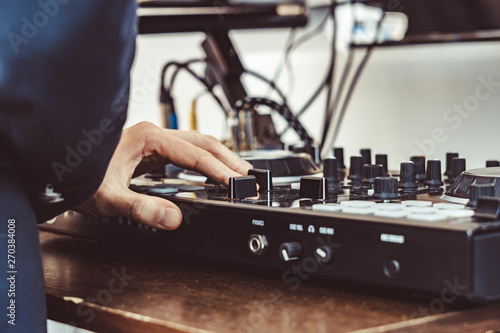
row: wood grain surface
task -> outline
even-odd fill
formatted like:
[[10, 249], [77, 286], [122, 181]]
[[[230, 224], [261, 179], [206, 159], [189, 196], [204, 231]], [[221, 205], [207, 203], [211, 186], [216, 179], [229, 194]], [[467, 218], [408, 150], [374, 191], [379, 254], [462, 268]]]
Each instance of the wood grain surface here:
[[444, 309], [433, 306], [432, 298], [411, 297], [398, 291], [334, 282], [303, 280], [297, 289], [281, 281], [280, 274], [264, 274], [247, 269], [209, 260], [202, 260], [118, 244], [101, 244], [67, 236], [41, 231], [40, 235], [44, 267], [49, 319], [100, 332], [293, 332], [346, 332], [353, 331], [368, 332], [481, 332], [500, 330], [500, 306], [473, 307], [457, 303], [447, 304]]

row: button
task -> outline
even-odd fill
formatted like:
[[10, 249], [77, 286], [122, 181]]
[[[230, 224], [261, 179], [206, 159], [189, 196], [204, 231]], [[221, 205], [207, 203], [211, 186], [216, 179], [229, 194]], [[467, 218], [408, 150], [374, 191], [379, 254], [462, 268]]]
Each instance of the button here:
[[281, 243], [279, 250], [279, 254], [282, 260], [287, 261], [291, 261], [298, 260], [302, 252], [302, 245], [298, 242], [287, 242], [282, 244]]
[[364, 208], [348, 207], [343, 207], [343, 208], [342, 212], [345, 213], [349, 214], [368, 215], [374, 213], [375, 210], [371, 207]]
[[155, 194], [165, 195], [169, 195], [178, 193], [178, 189], [176, 188], [171, 188], [153, 187], [155, 188], [150, 188], [148, 189], [148, 193]]
[[395, 259], [391, 259], [386, 261], [383, 266], [383, 271], [385, 276], [392, 279], [396, 278], [400, 273], [401, 269], [400, 263], [396, 260]]
[[379, 210], [388, 210], [392, 211], [401, 210], [406, 207], [406, 206], [396, 203], [377, 203], [374, 207]]
[[342, 205], [333, 203], [329, 203], [325, 204], [315, 204], [312, 206], [312, 210], [315, 211], [333, 212], [337, 212], [342, 210]]
[[409, 207], [428, 207], [432, 206], [432, 202], [431, 201], [409, 200], [405, 200], [407, 201], [402, 201], [401, 204], [402, 204]]
[[375, 202], [367, 201], [344, 201], [340, 203], [342, 206], [347, 207], [364, 208], [373, 207], [377, 204]]
[[463, 209], [455, 210], [448, 209], [440, 211], [440, 213], [445, 215], [450, 218], [459, 218], [470, 217], [474, 216], [475, 212], [473, 210], [467, 209]]
[[397, 218], [401, 218], [406, 217], [409, 213], [409, 212], [402, 210], [376, 210], [378, 211], [374, 211], [374, 215], [380, 217]]
[[433, 214], [439, 211], [437, 210], [439, 209], [432, 207], [406, 207], [405, 210], [410, 213], [425, 214]]

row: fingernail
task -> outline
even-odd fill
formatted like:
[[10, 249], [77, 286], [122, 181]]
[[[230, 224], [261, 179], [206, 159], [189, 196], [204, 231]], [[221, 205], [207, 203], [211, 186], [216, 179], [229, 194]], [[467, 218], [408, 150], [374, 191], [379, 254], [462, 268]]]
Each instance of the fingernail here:
[[167, 229], [172, 229], [177, 228], [180, 222], [181, 218], [181, 217], [179, 213], [176, 209], [170, 208], [163, 208], [160, 214], [159, 221], [159, 225]]

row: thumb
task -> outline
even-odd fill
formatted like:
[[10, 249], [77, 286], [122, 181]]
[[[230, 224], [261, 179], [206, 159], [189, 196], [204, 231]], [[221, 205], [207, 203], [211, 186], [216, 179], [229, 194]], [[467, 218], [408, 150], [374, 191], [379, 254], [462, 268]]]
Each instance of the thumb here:
[[182, 214], [179, 208], [171, 202], [163, 198], [141, 194], [132, 191], [127, 189], [114, 204], [118, 214], [122, 216], [127, 217], [137, 222], [156, 228], [170, 230], [176, 229], [180, 224], [182, 220]]

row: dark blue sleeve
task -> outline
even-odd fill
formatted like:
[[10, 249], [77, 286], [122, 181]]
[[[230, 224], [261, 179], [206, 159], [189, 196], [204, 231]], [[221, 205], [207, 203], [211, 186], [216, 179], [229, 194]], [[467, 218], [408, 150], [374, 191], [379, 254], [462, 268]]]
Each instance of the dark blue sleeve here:
[[[132, 0], [88, 0], [84, 1], [68, 0], [1, 0], [0, 8], [0, 167], [15, 167], [21, 172], [23, 184], [35, 211], [38, 222], [42, 222], [81, 203], [95, 193], [102, 180], [112, 154], [119, 140], [128, 104], [129, 74], [135, 51], [136, 21], [136, 3]], [[47, 203], [42, 194], [47, 185], [51, 185], [55, 192], [61, 193], [64, 201], [56, 203]]]

